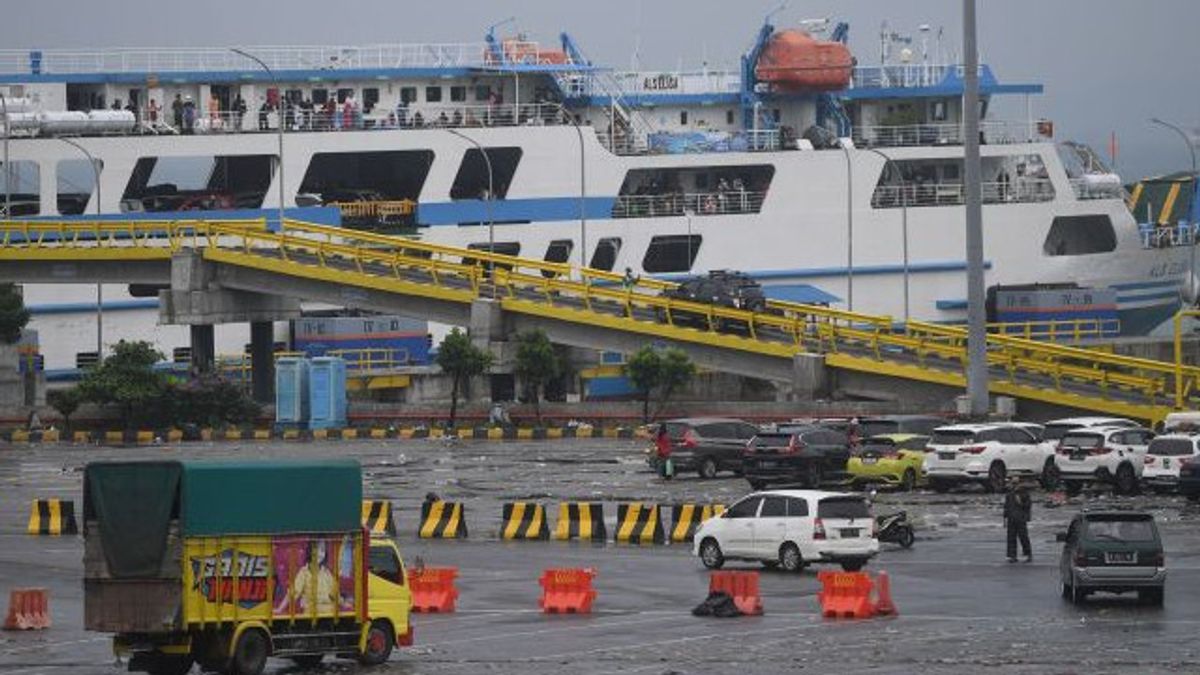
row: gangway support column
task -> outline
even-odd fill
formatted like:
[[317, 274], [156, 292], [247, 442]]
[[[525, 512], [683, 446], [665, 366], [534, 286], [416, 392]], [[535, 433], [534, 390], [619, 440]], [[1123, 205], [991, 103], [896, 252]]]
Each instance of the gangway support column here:
[[214, 326], [210, 324], [195, 324], [189, 326], [190, 332], [190, 353], [191, 371], [195, 374], [212, 372], [215, 360], [215, 349]]
[[269, 321], [255, 321], [250, 323], [251, 339], [251, 375], [252, 393], [254, 400], [260, 403], [268, 404], [273, 401], [274, 367], [274, 323]]

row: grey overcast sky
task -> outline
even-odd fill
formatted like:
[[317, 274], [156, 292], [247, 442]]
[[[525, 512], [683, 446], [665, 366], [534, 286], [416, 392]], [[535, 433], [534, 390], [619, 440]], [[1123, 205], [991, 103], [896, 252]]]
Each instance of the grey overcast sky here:
[[[503, 32], [519, 30], [544, 43], [555, 42], [560, 31], [568, 31], [592, 60], [618, 68], [628, 68], [636, 52], [643, 69], [696, 67], [706, 58], [711, 67], [734, 66], [753, 40], [765, 13], [779, 4], [776, 0], [438, 0], [204, 0], [184, 3], [177, 0], [40, 0], [28, 2], [5, 1], [7, 19], [0, 24], [0, 46], [7, 48], [77, 48], [283, 44], [360, 44], [386, 42], [468, 42], [480, 40], [488, 25], [515, 16]], [[1190, 160], [1181, 138], [1148, 122], [1154, 115], [1192, 129], [1200, 128], [1200, 64], [1195, 33], [1200, 27], [1200, 0], [979, 0], [980, 53], [1002, 81], [1044, 83], [1045, 95], [1034, 98], [1034, 114], [1055, 120], [1057, 137], [1088, 142], [1106, 156], [1110, 131], [1118, 133], [1118, 168], [1127, 179], [1185, 168]], [[828, 17], [850, 21], [851, 47], [861, 64], [878, 63], [880, 22], [887, 20], [892, 29], [913, 34], [921, 23], [944, 27], [945, 50], [959, 53], [961, 0], [793, 0], [774, 20], [780, 28], [805, 18]], [[1023, 100], [1015, 100], [998, 109], [996, 115], [1024, 117]]]

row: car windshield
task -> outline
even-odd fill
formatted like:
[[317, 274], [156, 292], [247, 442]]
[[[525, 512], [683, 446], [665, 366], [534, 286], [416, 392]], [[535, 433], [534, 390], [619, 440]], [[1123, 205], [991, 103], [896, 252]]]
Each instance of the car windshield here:
[[823, 498], [818, 504], [818, 517], [833, 519], [847, 519], [870, 518], [869, 508], [863, 499], [856, 497]]
[[930, 444], [935, 445], [958, 446], [964, 445], [974, 441], [974, 433], [968, 430], [948, 429], [940, 429], [934, 431]]
[[1086, 527], [1086, 538], [1094, 540], [1133, 542], [1155, 541], [1155, 530], [1153, 522], [1150, 518], [1118, 518], [1116, 519], [1088, 519]]
[[1061, 445], [1065, 447], [1096, 448], [1103, 446], [1104, 437], [1097, 434], [1069, 433], [1061, 438]]
[[783, 447], [789, 445], [793, 434], [789, 433], [759, 433], [751, 442], [752, 447]]
[[1077, 429], [1080, 425], [1074, 424], [1047, 424], [1044, 428], [1043, 436], [1045, 440], [1058, 440], [1062, 438], [1073, 429]]
[[1189, 439], [1184, 439], [1156, 438], [1150, 442], [1147, 452], [1148, 454], [1160, 456], [1185, 456], [1193, 454], [1193, 442]]
[[894, 420], [867, 420], [860, 423], [858, 427], [859, 434], [863, 436], [872, 436], [891, 433], [896, 433], [899, 429], [899, 422]]
[[872, 438], [863, 442], [858, 451], [860, 454], [871, 455], [885, 454], [896, 451], [897, 445], [892, 439], [882, 438]]

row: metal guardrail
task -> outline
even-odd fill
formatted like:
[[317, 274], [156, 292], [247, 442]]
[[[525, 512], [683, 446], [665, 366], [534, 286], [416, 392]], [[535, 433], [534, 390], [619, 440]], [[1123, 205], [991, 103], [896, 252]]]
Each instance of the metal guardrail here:
[[[965, 203], [965, 185], [959, 182], [923, 183], [910, 183], [904, 184], [881, 184], [876, 186], [872, 199], [872, 208], [888, 208], [961, 205]], [[989, 181], [981, 183], [981, 196], [983, 204], [1035, 203], [1053, 201], [1056, 194], [1051, 179], [1022, 178], [1006, 182]]]
[[[628, 280], [620, 274], [333, 227], [288, 221], [282, 232], [269, 232], [264, 221], [123, 222], [17, 222], [0, 223], [0, 260], [98, 260], [145, 257], [167, 260], [177, 249], [198, 248], [209, 261], [253, 267], [290, 276], [309, 276], [340, 284], [464, 303], [494, 294], [507, 311], [787, 359], [798, 353], [823, 353], [829, 366], [962, 387], [967, 338], [965, 328], [913, 321], [900, 325], [890, 317], [770, 300], [765, 311], [759, 313], [665, 297], [662, 292], [675, 284], [648, 278]], [[1183, 406], [1200, 405], [1200, 368], [1003, 335], [990, 334], [987, 347], [993, 392], [1156, 421], [1174, 408], [1172, 393], [1179, 384]]]
[[655, 195], [621, 195], [616, 198], [612, 211], [612, 218], [630, 218], [680, 216], [688, 215], [699, 216], [758, 213], [767, 193], [746, 191], [728, 191], [726, 192], [686, 193]]
[[1093, 340], [1119, 336], [1121, 329], [1120, 319], [1085, 318], [1018, 322], [996, 322], [987, 324], [987, 330], [991, 333], [1019, 337], [1032, 340], [1046, 340], [1054, 342], [1067, 342], [1078, 344], [1085, 340]]
[[[872, 125], [856, 126], [852, 131], [852, 138], [857, 145], [879, 147], [929, 146], [944, 145], [963, 145], [963, 126], [956, 123], [921, 123], [917, 124], [886, 126], [882, 125]], [[980, 130], [982, 139], [989, 144], [1007, 144], [1039, 142], [1042, 138], [1038, 131], [1036, 122], [997, 121], [981, 121]]]

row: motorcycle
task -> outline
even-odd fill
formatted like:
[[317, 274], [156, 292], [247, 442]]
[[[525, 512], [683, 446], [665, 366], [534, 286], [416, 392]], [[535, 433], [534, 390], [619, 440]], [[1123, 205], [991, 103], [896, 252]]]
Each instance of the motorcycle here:
[[877, 536], [879, 541], [899, 544], [902, 548], [910, 548], [914, 542], [914, 530], [904, 510], [895, 513], [876, 516], [877, 530]]

